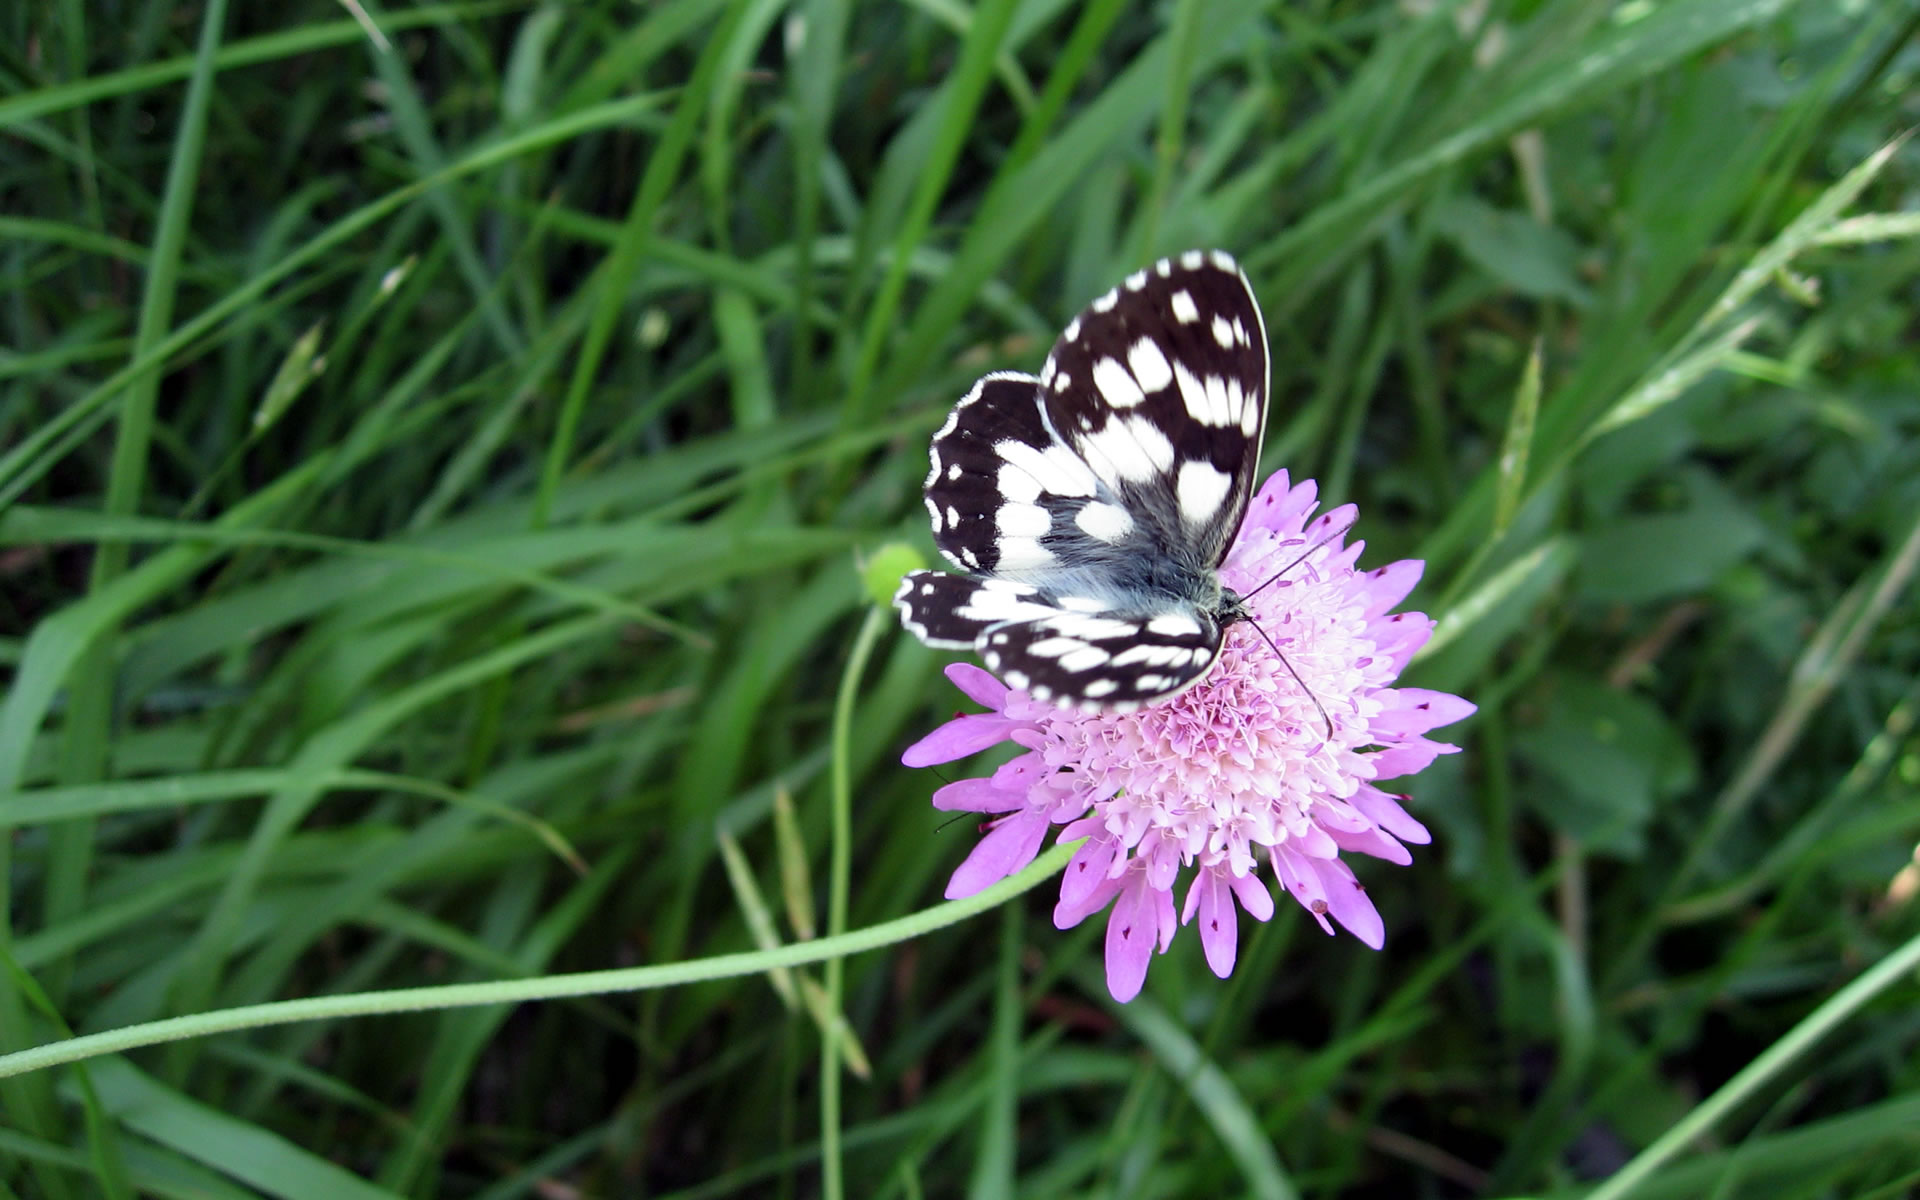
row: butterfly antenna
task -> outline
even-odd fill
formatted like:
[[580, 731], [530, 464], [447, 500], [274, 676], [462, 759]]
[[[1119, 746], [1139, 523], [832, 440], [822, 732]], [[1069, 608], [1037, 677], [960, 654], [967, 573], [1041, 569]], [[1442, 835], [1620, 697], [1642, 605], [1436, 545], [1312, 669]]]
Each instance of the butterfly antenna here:
[[1322, 703], [1314, 692], [1305, 682], [1290, 662], [1260, 625], [1249, 617], [1247, 621], [1270, 647], [1276, 656], [1302, 690], [1314, 704], [1325, 726], [1326, 734], [1329, 741], [1333, 739], [1334, 731], [1330, 716]]
[[1249, 599], [1284, 576], [1317, 550], [1343, 535], [1352, 527], [1355, 518], [1349, 517], [1347, 521], [1311, 545], [1294, 560], [1246, 594], [1242, 596], [1242, 600]]

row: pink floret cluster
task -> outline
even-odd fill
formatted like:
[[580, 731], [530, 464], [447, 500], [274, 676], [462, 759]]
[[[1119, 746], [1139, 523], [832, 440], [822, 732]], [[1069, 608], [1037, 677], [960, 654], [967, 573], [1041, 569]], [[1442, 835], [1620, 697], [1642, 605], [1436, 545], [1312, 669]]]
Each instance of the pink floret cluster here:
[[[1063, 930], [1112, 905], [1105, 941], [1106, 980], [1114, 999], [1125, 1002], [1139, 993], [1153, 952], [1167, 950], [1179, 924], [1197, 920], [1205, 957], [1216, 975], [1227, 977], [1237, 957], [1237, 906], [1263, 922], [1275, 911], [1262, 863], [1330, 935], [1336, 922], [1375, 950], [1384, 945], [1384, 922], [1340, 852], [1353, 850], [1403, 866], [1413, 861], [1404, 843], [1427, 844], [1431, 835], [1380, 783], [1412, 775], [1455, 748], [1424, 735], [1470, 715], [1476, 706], [1450, 693], [1390, 686], [1434, 628], [1424, 614], [1391, 612], [1420, 579], [1423, 563], [1407, 559], [1365, 572], [1354, 566], [1365, 543], [1344, 543], [1355, 512], [1349, 505], [1310, 520], [1318, 492], [1312, 480], [1291, 486], [1284, 470], [1271, 477], [1254, 500], [1221, 570], [1223, 583], [1243, 595], [1284, 571], [1247, 601], [1252, 617], [1285, 657], [1284, 663], [1246, 621], [1230, 627], [1218, 663], [1201, 683], [1159, 704], [1131, 713], [1089, 713], [1038, 702], [971, 664], [949, 665], [947, 678], [989, 712], [956, 716], [905, 751], [904, 764], [918, 768], [957, 760], [1010, 740], [1024, 750], [990, 774], [945, 785], [932, 798], [936, 808], [988, 815], [983, 838], [949, 880], [947, 897], [969, 896], [1029, 864], [1055, 825], [1061, 841], [1083, 840], [1063, 878], [1053, 920]], [[1189, 870], [1185, 893], [1176, 918], [1175, 886]]]

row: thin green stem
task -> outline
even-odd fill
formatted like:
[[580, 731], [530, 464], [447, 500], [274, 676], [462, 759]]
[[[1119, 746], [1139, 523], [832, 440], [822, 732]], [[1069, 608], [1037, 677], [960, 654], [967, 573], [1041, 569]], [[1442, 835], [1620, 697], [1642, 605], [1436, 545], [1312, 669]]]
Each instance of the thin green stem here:
[[1720, 1089], [1639, 1154], [1628, 1165], [1586, 1196], [1586, 1200], [1621, 1200], [1687, 1145], [1710, 1132], [1725, 1116], [1781, 1074], [1789, 1064], [1838, 1027], [1845, 1020], [1920, 965], [1920, 936], [1916, 936], [1827, 1000]]
[[[858, 684], [881, 634], [891, 625], [885, 610], [870, 606], [853, 645], [836, 700], [831, 739], [831, 830], [827, 930], [829, 942], [845, 932], [851, 867], [851, 732]], [[823, 1025], [821, 1084], [822, 1116], [822, 1194], [830, 1200], [839, 1200], [844, 1194], [840, 1130], [840, 1049], [837, 1023]], [[844, 955], [836, 955], [825, 960], [824, 977], [828, 1012], [836, 1017], [843, 1011]]]
[[818, 940], [752, 952], [717, 956], [685, 962], [517, 979], [315, 997], [221, 1009], [90, 1034], [0, 1056], [0, 1079], [133, 1049], [227, 1032], [319, 1020], [655, 990], [712, 980], [761, 974], [775, 968], [822, 962], [910, 940], [982, 913], [1036, 886], [1065, 867], [1078, 842], [1050, 849], [1023, 871], [974, 896], [943, 903], [888, 922]]

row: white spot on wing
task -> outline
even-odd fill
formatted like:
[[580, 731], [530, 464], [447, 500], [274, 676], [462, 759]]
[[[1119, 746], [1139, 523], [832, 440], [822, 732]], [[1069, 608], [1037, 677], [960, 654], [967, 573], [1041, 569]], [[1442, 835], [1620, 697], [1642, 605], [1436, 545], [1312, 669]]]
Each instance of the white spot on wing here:
[[1125, 277], [1125, 286], [1130, 291], [1137, 291], [1144, 287], [1148, 277], [1147, 272], [1141, 271]]
[[1135, 622], [1086, 614], [1070, 613], [1056, 613], [1046, 622], [1048, 629], [1063, 635], [1091, 641], [1108, 641], [1131, 637], [1137, 633], [1139, 627]]
[[1156, 424], [1144, 418], [1137, 417], [1127, 421], [1127, 430], [1157, 471], [1164, 473], [1171, 470], [1175, 457], [1173, 445]]
[[1093, 365], [1093, 379], [1103, 398], [1112, 406], [1118, 408], [1132, 407], [1142, 402], [1144, 395], [1141, 387], [1123, 365], [1113, 358], [1102, 358]]
[[958, 480], [962, 474], [962, 470], [959, 464], [956, 463], [949, 466], [946, 474], [949, 481]]
[[1191, 324], [1199, 319], [1199, 308], [1188, 290], [1182, 289], [1173, 294], [1170, 303], [1173, 314], [1180, 324]]
[[1147, 629], [1151, 632], [1172, 637], [1196, 636], [1202, 631], [1199, 623], [1190, 616], [1177, 613], [1171, 613], [1154, 618], [1148, 622]]
[[1030, 505], [1041, 496], [1041, 485], [1028, 471], [1012, 463], [1003, 463], [996, 474], [996, 486], [1004, 500], [1024, 505]]
[[954, 608], [955, 615], [965, 619], [991, 624], [1016, 620], [1031, 620], [1053, 615], [1055, 610], [1033, 598], [1038, 594], [1031, 588], [1005, 580], [989, 579], [975, 589], [964, 604]]
[[1129, 352], [1128, 363], [1140, 389], [1145, 392], [1156, 392], [1168, 386], [1172, 381], [1172, 369], [1159, 345], [1153, 339], [1144, 337], [1134, 343]]
[[1055, 636], [1038, 641], [1028, 646], [1028, 654], [1046, 658], [1057, 658], [1075, 651], [1089, 648], [1087, 643], [1073, 638]]
[[1137, 663], [1155, 666], [1164, 666], [1186, 660], [1189, 656], [1183, 648], [1144, 643], [1131, 646], [1114, 657], [1113, 666], [1127, 666]]
[[1205, 384], [1188, 370], [1184, 364], [1175, 362], [1174, 375], [1187, 411], [1194, 420], [1207, 425], [1214, 424], [1211, 405]]
[[947, 520], [950, 526], [957, 527], [960, 522], [960, 517], [956, 507], [949, 505], [946, 511]]
[[1176, 492], [1183, 519], [1190, 524], [1204, 525], [1217, 517], [1231, 485], [1231, 477], [1208, 462], [1189, 461], [1181, 465], [1177, 479]]
[[1126, 510], [1116, 505], [1102, 502], [1095, 502], [1084, 505], [1075, 517], [1075, 523], [1087, 534], [1099, 540], [1110, 544], [1117, 543], [1133, 531], [1134, 521]]
[[1186, 252], [1181, 256], [1180, 261], [1183, 268], [1190, 270], [1198, 270], [1203, 264], [1205, 255], [1200, 251], [1195, 250]]
[[1216, 266], [1223, 270], [1238, 273], [1238, 268], [1236, 262], [1232, 257], [1224, 252], [1216, 250], [1212, 252], [1210, 257]]
[[1044, 451], [1016, 439], [1008, 439], [995, 443], [994, 449], [1006, 464], [1025, 472], [1042, 491], [1062, 496], [1091, 496], [1096, 492], [1097, 484], [1092, 471], [1064, 446], [1052, 445]]
[[1111, 486], [1126, 482], [1141, 482], [1152, 478], [1164, 468], [1156, 468], [1154, 459], [1132, 432], [1134, 425], [1149, 425], [1145, 421], [1126, 422], [1116, 419], [1110, 421], [1100, 430], [1080, 436], [1077, 445], [1096, 474]]
[[1077, 341], [1081, 331], [1081, 321], [1077, 315], [1065, 329], [1062, 336], [1062, 340], [1069, 343]]
[[1222, 427], [1236, 424], [1238, 420], [1238, 412], [1230, 402], [1226, 382], [1222, 377], [1209, 375], [1206, 380], [1206, 388], [1211, 419], [1210, 423]]
[[1117, 289], [1113, 289], [1094, 300], [1090, 306], [1095, 313], [1105, 313], [1111, 311], [1118, 303], [1119, 294]]
[[1062, 596], [1055, 599], [1056, 606], [1064, 610], [1087, 613], [1097, 613], [1106, 611], [1110, 606], [1106, 603], [1095, 598], [1080, 596]]
[[1223, 349], [1230, 349], [1234, 346], [1233, 326], [1223, 317], [1216, 314], [1211, 323], [1211, 328], [1216, 341]]
[[1009, 503], [1001, 505], [996, 514], [996, 527], [1001, 537], [1032, 538], [1045, 534], [1051, 526], [1051, 518], [1046, 509], [1031, 503]]
[[1043, 546], [1034, 537], [1001, 537], [996, 543], [997, 560], [996, 571], [1007, 572], [1037, 570], [1054, 566], [1057, 561], [1052, 552]]
[[1062, 670], [1074, 673], [1083, 672], [1104, 665], [1110, 658], [1108, 652], [1097, 647], [1086, 646], [1060, 658], [1059, 665]]
[[1170, 259], [1162, 258], [1155, 265], [1154, 271], [1160, 276], [1164, 278], [1170, 275], [1172, 268], [1172, 263]]

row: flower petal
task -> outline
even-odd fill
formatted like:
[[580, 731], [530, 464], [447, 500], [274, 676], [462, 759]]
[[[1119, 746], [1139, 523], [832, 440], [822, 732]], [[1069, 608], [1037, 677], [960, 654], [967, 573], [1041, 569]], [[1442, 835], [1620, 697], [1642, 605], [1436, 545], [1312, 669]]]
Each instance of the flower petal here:
[[990, 778], [967, 778], [944, 786], [936, 790], [931, 798], [933, 807], [945, 811], [963, 811], [987, 813], [998, 813], [1014, 811], [1024, 807], [1026, 799], [1022, 792], [1002, 789]]
[[1207, 962], [1218, 978], [1228, 978], [1237, 958], [1237, 918], [1229, 887], [1218, 871], [1204, 868], [1197, 873], [1189, 892], [1186, 908], [1190, 914], [1197, 910], [1200, 921], [1199, 934]]
[[1336, 921], [1369, 947], [1378, 950], [1384, 946], [1384, 924], [1372, 902], [1349, 868], [1338, 860], [1309, 860], [1310, 868], [1319, 875], [1330, 912]]
[[1417, 736], [1406, 741], [1393, 744], [1369, 757], [1374, 767], [1374, 778], [1380, 781], [1417, 773], [1430, 765], [1435, 758], [1444, 753], [1458, 753], [1458, 747]]
[[1248, 530], [1255, 529], [1277, 532], [1280, 524], [1275, 520], [1284, 521], [1285, 502], [1291, 490], [1288, 473], [1284, 468], [1271, 475], [1251, 502], [1242, 526], [1241, 536], [1245, 537]]
[[994, 714], [972, 714], [960, 716], [941, 725], [907, 749], [902, 756], [903, 764], [910, 767], [925, 767], [964, 758], [1006, 740], [1017, 727], [1016, 723]]
[[1432, 635], [1435, 622], [1425, 614], [1416, 612], [1403, 612], [1370, 622], [1367, 631], [1376, 646], [1376, 655], [1384, 657], [1393, 664], [1395, 675], [1405, 668], [1413, 653], [1426, 643]]
[[1314, 858], [1331, 858], [1337, 856], [1340, 847], [1328, 830], [1310, 821], [1302, 832], [1289, 838], [1289, 845], [1302, 855]]
[[1094, 886], [1078, 899], [1071, 901], [1063, 896], [1056, 904], [1053, 914], [1055, 928], [1063, 930], [1075, 927], [1082, 921], [1105, 908], [1123, 889], [1125, 876], [1117, 877], [1103, 875], [1095, 881]]
[[1311, 865], [1317, 861], [1297, 854], [1284, 845], [1272, 847], [1271, 857], [1284, 886], [1331, 937], [1334, 931], [1327, 917], [1331, 907], [1320, 876]]
[[1276, 473], [1261, 490], [1258, 502], [1250, 508], [1249, 520], [1258, 513], [1259, 526], [1282, 536], [1296, 535], [1301, 531], [1306, 516], [1318, 505], [1317, 481], [1309, 479], [1290, 486], [1287, 474], [1282, 471]]
[[1179, 927], [1171, 890], [1167, 889], [1153, 888], [1151, 892], [1158, 929], [1157, 951], [1163, 954], [1169, 949]]
[[1359, 852], [1388, 861], [1396, 865], [1404, 866], [1412, 864], [1412, 856], [1402, 844], [1384, 831], [1376, 827], [1370, 826], [1364, 830], [1352, 831], [1329, 830], [1329, 836], [1343, 850]]
[[997, 711], [1003, 708], [1009, 691], [1008, 687], [984, 669], [970, 663], [958, 662], [946, 666], [943, 673], [952, 684], [975, 702]]
[[1158, 938], [1155, 892], [1147, 882], [1144, 870], [1131, 873], [1110, 916], [1105, 939], [1105, 969], [1110, 994], [1117, 1001], [1125, 1004], [1140, 993], [1151, 956]]
[[1311, 546], [1328, 538], [1327, 544], [1337, 552], [1341, 549], [1339, 543], [1358, 518], [1358, 505], [1348, 503], [1329, 510], [1323, 514], [1302, 531]]
[[1362, 784], [1348, 802], [1383, 829], [1401, 840], [1422, 846], [1431, 842], [1431, 834], [1424, 825], [1408, 814], [1400, 802], [1405, 796], [1396, 797], [1368, 784]]
[[1249, 915], [1262, 922], [1268, 921], [1274, 913], [1274, 902], [1270, 891], [1264, 880], [1254, 873], [1228, 877], [1228, 884], [1241, 906]]
[[1364, 615], [1369, 618], [1380, 616], [1398, 605], [1415, 587], [1424, 573], [1424, 560], [1409, 559], [1389, 563], [1364, 575], [1364, 586], [1367, 599]]
[[991, 778], [995, 786], [1005, 790], [1026, 794], [1029, 789], [1051, 772], [1040, 752], [1030, 750], [1009, 760], [996, 769]]
[[1417, 688], [1400, 688], [1391, 691], [1391, 705], [1371, 719], [1370, 728], [1375, 733], [1424, 733], [1433, 728], [1457, 722], [1477, 711], [1477, 706], [1457, 696], [1447, 693]]
[[1036, 855], [1048, 825], [1043, 816], [1022, 812], [1004, 819], [980, 841], [950, 879], [945, 892], [946, 899], [957, 899], [972, 895], [1025, 867]]
[[[1060, 904], [1076, 910], [1110, 878], [1114, 857], [1119, 849], [1118, 843], [1098, 831], [1073, 854], [1062, 877], [1060, 892]], [[1060, 840], [1070, 840], [1075, 827], [1071, 825]], [[1075, 826], [1093, 823], [1096, 831], [1099, 823], [1095, 822], [1078, 822]], [[1085, 830], [1077, 836], [1087, 836]]]

